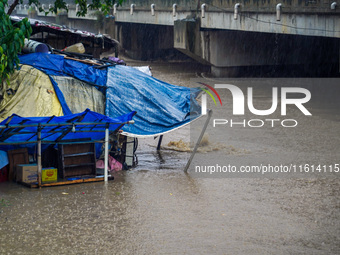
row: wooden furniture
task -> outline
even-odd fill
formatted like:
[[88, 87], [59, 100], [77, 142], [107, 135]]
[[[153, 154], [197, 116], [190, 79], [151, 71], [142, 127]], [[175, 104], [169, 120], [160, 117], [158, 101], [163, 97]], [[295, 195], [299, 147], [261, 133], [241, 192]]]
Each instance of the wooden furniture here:
[[8, 176], [8, 180], [11, 181], [16, 181], [16, 166], [20, 164], [28, 164], [29, 162], [28, 150], [27, 148], [23, 148], [21, 149], [9, 150], [8, 153], [9, 167]]
[[58, 144], [58, 173], [60, 178], [65, 178], [75, 176], [92, 175], [96, 175], [96, 162], [95, 143], [75, 143], [71, 144]]

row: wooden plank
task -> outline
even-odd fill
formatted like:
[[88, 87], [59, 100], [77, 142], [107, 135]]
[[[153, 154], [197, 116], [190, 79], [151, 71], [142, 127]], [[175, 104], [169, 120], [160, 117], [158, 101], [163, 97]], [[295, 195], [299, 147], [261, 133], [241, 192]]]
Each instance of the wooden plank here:
[[103, 65], [98, 63], [97, 63], [90, 60], [81, 60], [76, 58], [68, 57], [70, 56], [66, 56], [63, 58], [68, 59], [80, 62], [87, 64], [95, 65], [99, 66]]
[[65, 185], [76, 184], [88, 182], [93, 182], [104, 181], [104, 178], [89, 178], [87, 179], [83, 179], [68, 181], [58, 182], [44, 183], [43, 182], [42, 187], [47, 187], [56, 186]]
[[93, 153], [95, 149], [94, 150], [94, 145], [91, 141], [90, 143], [85, 143], [79, 144], [75, 143], [73, 144], [64, 144], [63, 146], [64, 151], [63, 151], [65, 155], [76, 154], [80, 153], [91, 152]]
[[[99, 182], [104, 181], [104, 177], [101, 177], [97, 178], [87, 178], [75, 180], [65, 180], [56, 182], [44, 183], [41, 184], [41, 187], [48, 187], [59, 186], [76, 184], [85, 183], [95, 182]], [[39, 187], [37, 183], [31, 183], [33, 184], [20, 182], [22, 185], [32, 188], [37, 188]], [[113, 177], [112, 177], [108, 180], [113, 180]]]
[[65, 167], [65, 174], [64, 178], [71, 177], [80, 177], [92, 175], [95, 175], [95, 171], [94, 173], [92, 169], [95, 167], [95, 164], [91, 165], [75, 166], [69, 167]]

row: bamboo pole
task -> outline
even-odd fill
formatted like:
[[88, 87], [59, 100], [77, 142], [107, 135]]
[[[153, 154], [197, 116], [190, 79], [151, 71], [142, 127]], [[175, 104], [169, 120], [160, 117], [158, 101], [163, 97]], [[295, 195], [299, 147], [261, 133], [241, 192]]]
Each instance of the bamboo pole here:
[[41, 154], [41, 127], [39, 124], [38, 128], [37, 137], [37, 167], [38, 179], [38, 183], [39, 189], [41, 186], [41, 177], [42, 171]]
[[188, 169], [195, 154], [196, 153], [200, 143], [202, 139], [208, 125], [208, 124], [213, 112], [211, 111], [213, 110], [208, 110], [208, 114], [207, 119], [202, 130], [197, 142], [191, 155], [188, 161], [184, 170], [184, 172], [186, 172], [187, 174]]
[[108, 180], [108, 149], [109, 133], [109, 126], [107, 123], [105, 131], [105, 152], [104, 165], [105, 163], [104, 172], [104, 182], [107, 182]]
[[161, 150], [160, 149], [163, 137], [163, 135], [160, 135], [157, 147], [157, 151]]
[[[71, 126], [76, 125], [74, 126], [91, 125], [95, 125], [96, 127], [105, 125], [105, 123], [93, 122], [83, 122], [81, 123], [52, 123], [40, 124], [42, 123], [35, 124], [31, 124], [23, 125], [19, 124], [11, 125], [0, 125], [0, 129], [5, 129], [10, 128], [15, 129], [13, 128], [31, 127], [36, 127], [40, 125], [41, 127], [56, 126]], [[135, 123], [134, 120], [130, 120], [132, 121], [123, 122], [119, 122], [111, 123], [112, 124], [133, 124]]]

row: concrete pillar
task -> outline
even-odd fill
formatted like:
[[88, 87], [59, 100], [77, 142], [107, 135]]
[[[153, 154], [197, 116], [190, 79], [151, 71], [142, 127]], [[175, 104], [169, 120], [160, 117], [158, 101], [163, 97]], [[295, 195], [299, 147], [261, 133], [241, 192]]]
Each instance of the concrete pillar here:
[[118, 30], [116, 34], [116, 39], [120, 41], [121, 45], [129, 57], [140, 60], [148, 60], [155, 59], [164, 55], [163, 52], [173, 48], [173, 28], [170, 26], [150, 25], [144, 24], [121, 24], [120, 22]]
[[66, 11], [61, 11], [56, 15], [55, 20], [56, 18], [56, 24], [63, 25], [68, 25], [68, 15]]
[[37, 12], [34, 5], [30, 5], [32, 6], [29, 6], [28, 11], [28, 18], [33, 19], [37, 19], [38, 15], [37, 17]]
[[203, 34], [200, 31], [200, 23], [198, 19], [184, 19], [182, 20], [178, 20], [174, 21], [174, 48], [182, 52], [197, 61], [203, 64], [209, 64], [208, 60], [204, 58], [203, 53], [204, 55], [204, 50], [201, 43], [205, 40], [201, 38]]
[[339, 65], [339, 43], [335, 39], [318, 37], [290, 35], [269, 33], [260, 33], [239, 31], [217, 30], [200, 30], [198, 20], [189, 19], [175, 21], [174, 28], [174, 47], [194, 59], [202, 63], [210, 63], [212, 75], [219, 76], [242, 76], [247, 75], [252, 72], [261, 77], [261, 71], [264, 74], [281, 72], [292, 73], [297, 76], [308, 76], [327, 75], [336, 72], [334, 67]]
[[116, 26], [115, 24], [115, 20], [111, 18], [107, 18], [105, 24], [105, 34], [107, 34], [112, 38], [114, 38], [115, 34], [115, 30]]

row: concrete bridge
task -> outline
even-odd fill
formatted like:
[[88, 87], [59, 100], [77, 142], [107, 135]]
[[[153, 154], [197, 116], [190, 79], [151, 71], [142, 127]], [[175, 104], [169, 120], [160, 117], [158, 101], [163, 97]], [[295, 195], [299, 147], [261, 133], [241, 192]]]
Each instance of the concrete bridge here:
[[[165, 52], [175, 48], [199, 62], [211, 66], [211, 72], [217, 76], [234, 75], [251, 69], [262, 72], [282, 69], [314, 75], [335, 76], [339, 75], [340, 49], [340, 4], [333, 0], [208, 0], [202, 1], [180, 0], [126, 0], [122, 6], [115, 7], [112, 11], [113, 20], [106, 23], [106, 32], [121, 42], [123, 48], [134, 58], [144, 60], [157, 57]], [[69, 5], [70, 10], [67, 16], [67, 25], [76, 26], [81, 21], [75, 15], [77, 6]], [[81, 20], [96, 20], [92, 12]], [[22, 7], [16, 10], [18, 14], [24, 11]]]

